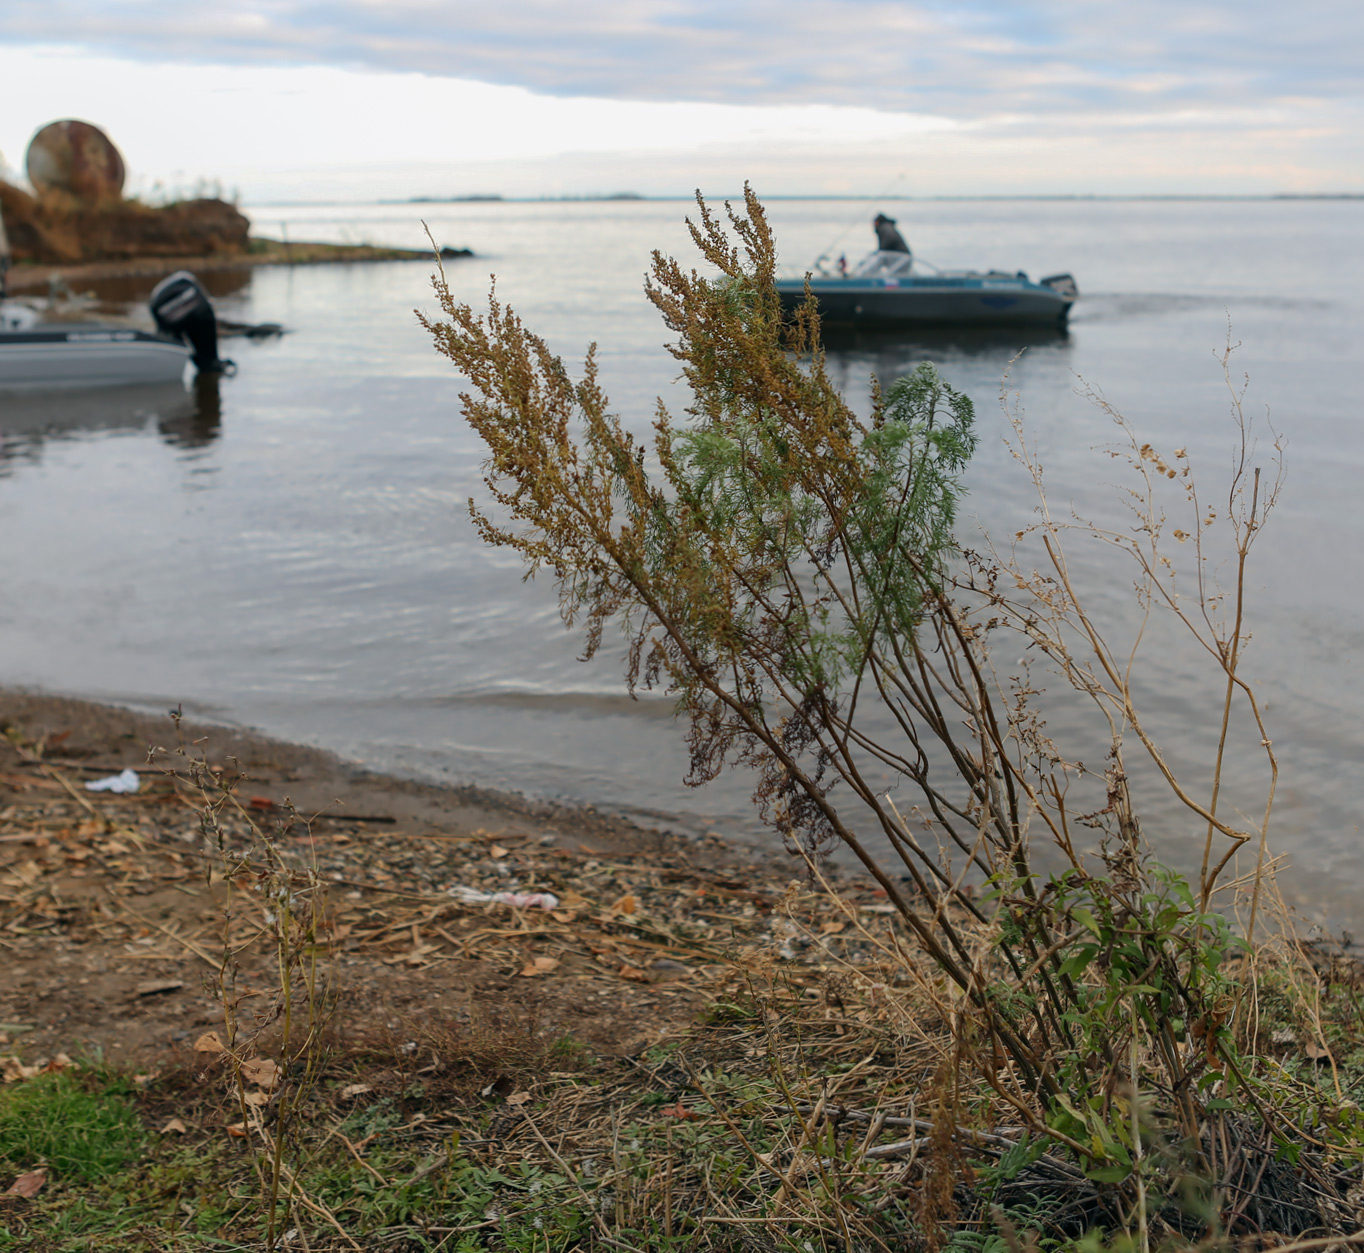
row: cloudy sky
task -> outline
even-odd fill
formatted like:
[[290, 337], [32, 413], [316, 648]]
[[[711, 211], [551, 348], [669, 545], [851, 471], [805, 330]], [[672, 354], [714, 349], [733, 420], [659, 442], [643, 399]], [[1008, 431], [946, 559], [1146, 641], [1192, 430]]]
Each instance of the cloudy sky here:
[[226, 0], [211, 6], [176, 0], [4, 0], [0, 7], [0, 153], [18, 168], [31, 132], [54, 117], [77, 116], [104, 125], [125, 152], [136, 188], [218, 179], [255, 201], [502, 192], [507, 195], [732, 192], [748, 177], [766, 194], [1022, 194], [1226, 193], [1364, 191], [1364, 7], [1355, 0], [1125, 0], [725, 0], [505, 0], [475, 4], [445, 0]]

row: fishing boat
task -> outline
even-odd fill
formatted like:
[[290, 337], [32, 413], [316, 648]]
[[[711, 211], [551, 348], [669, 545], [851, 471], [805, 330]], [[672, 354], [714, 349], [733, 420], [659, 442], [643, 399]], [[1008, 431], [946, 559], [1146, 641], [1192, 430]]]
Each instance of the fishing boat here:
[[182, 379], [191, 363], [200, 374], [221, 373], [232, 366], [217, 356], [217, 323], [212, 306], [198, 281], [184, 270], [164, 279], [153, 292], [149, 303], [157, 330], [102, 322], [46, 321], [34, 308], [19, 302], [0, 302], [0, 389], [38, 389], [152, 384]]
[[1033, 282], [1024, 272], [942, 270], [927, 265], [931, 273], [922, 273], [893, 220], [879, 214], [873, 223], [879, 247], [851, 269], [840, 263], [840, 272], [830, 273], [821, 260], [813, 273], [801, 278], [778, 279], [776, 285], [784, 310], [792, 312], [804, 302], [807, 285], [816, 302], [822, 323], [847, 326], [1040, 324], [1064, 327], [1079, 293], [1074, 278], [1068, 273], [1057, 273]]

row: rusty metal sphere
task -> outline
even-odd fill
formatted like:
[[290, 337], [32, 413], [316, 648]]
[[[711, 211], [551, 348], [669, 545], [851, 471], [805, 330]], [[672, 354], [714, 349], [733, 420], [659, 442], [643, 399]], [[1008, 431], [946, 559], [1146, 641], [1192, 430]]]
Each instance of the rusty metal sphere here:
[[89, 205], [121, 197], [126, 173], [122, 155], [104, 132], [92, 124], [77, 120], [61, 120], [46, 125], [37, 132], [29, 144], [26, 157], [26, 170], [30, 182], [41, 196], [56, 190], [64, 192]]

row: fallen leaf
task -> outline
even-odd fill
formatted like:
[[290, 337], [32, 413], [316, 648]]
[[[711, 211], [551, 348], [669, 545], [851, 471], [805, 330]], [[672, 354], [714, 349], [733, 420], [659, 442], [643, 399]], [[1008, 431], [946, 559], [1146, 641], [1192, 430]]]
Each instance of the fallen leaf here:
[[1331, 1061], [1331, 1056], [1330, 1051], [1315, 1041], [1309, 1041], [1304, 1047], [1304, 1054], [1310, 1061]]
[[42, 1064], [43, 1073], [55, 1073], [69, 1069], [80, 1069], [79, 1065], [67, 1054], [63, 1052], [57, 1054], [49, 1061]]
[[559, 959], [545, 956], [538, 956], [526, 964], [520, 972], [521, 976], [529, 977], [549, 974], [561, 964]]
[[170, 1118], [159, 1130], [159, 1134], [163, 1135], [173, 1133], [182, 1135], [187, 1133], [188, 1128], [184, 1122], [178, 1118]]
[[269, 1103], [270, 1097], [268, 1093], [260, 1090], [254, 1090], [245, 1094], [243, 1098], [244, 1102], [249, 1105], [255, 1107], [261, 1107]]
[[208, 1053], [221, 1053], [226, 1051], [216, 1031], [209, 1031], [202, 1034], [194, 1043], [193, 1050], [197, 1052]]
[[506, 1099], [506, 1103], [511, 1106], [520, 1106], [525, 1104], [530, 1101], [531, 1095], [529, 1091], [522, 1090], [511, 1094]]
[[269, 810], [275, 807], [273, 800], [267, 797], [261, 796], [253, 796], [249, 798], [248, 807], [254, 810]]
[[143, 982], [136, 985], [136, 993], [139, 997], [143, 997], [176, 991], [184, 987], [184, 982], [180, 980], [160, 980]]
[[564, 909], [552, 910], [550, 916], [555, 920], [561, 923], [571, 923], [576, 920], [577, 914], [575, 910]]
[[586, 898], [575, 890], [569, 889], [560, 896], [560, 905], [566, 909], [573, 909], [585, 903]]
[[243, 1063], [241, 1070], [242, 1077], [248, 1082], [269, 1090], [279, 1083], [279, 1068], [276, 1062], [267, 1058], [257, 1058]]
[[6, 1195], [16, 1195], [27, 1198], [32, 1198], [41, 1190], [45, 1183], [47, 1176], [45, 1170], [35, 1170], [18, 1176], [7, 1191]]
[[621, 978], [628, 980], [639, 982], [650, 982], [649, 975], [643, 970], [627, 964], [620, 967], [618, 973]]
[[703, 1115], [685, 1108], [679, 1099], [674, 1106], [666, 1107], [661, 1111], [663, 1115], [677, 1118], [681, 1120], [699, 1120]]
[[17, 1081], [34, 1077], [41, 1072], [41, 1067], [37, 1065], [28, 1065], [21, 1063], [17, 1057], [9, 1056], [0, 1059], [0, 1078], [6, 1083], [12, 1083]]
[[846, 926], [846, 922], [841, 920], [830, 920], [821, 924], [819, 929], [821, 935], [834, 935], [843, 931]]
[[227, 1125], [226, 1129], [229, 1135], [238, 1138], [244, 1138], [247, 1134], [247, 1128], [244, 1122]]
[[489, 849], [489, 854], [493, 859], [498, 860], [503, 859], [510, 855], [510, 850], [498, 844], [494, 844]]
[[637, 909], [637, 904], [636, 899], [633, 894], [627, 894], [614, 903], [611, 907], [612, 912], [630, 915], [636, 914]]
[[341, 1090], [340, 1094], [342, 1098], [348, 1099], [356, 1097], [372, 1091], [372, 1086], [364, 1083], [355, 1083], [346, 1086]]

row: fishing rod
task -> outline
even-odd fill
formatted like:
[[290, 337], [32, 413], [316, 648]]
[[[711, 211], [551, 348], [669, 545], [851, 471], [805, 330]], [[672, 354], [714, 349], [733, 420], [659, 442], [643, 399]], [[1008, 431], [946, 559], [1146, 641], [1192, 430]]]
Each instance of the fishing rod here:
[[908, 176], [908, 170], [903, 170], [881, 192], [861, 202], [862, 206], [855, 217], [850, 220], [822, 253], [818, 256], [813, 264], [815, 272], [824, 273], [823, 265], [853, 229], [865, 220], [865, 207], [873, 205], [879, 201], [890, 197], [892, 191]]

